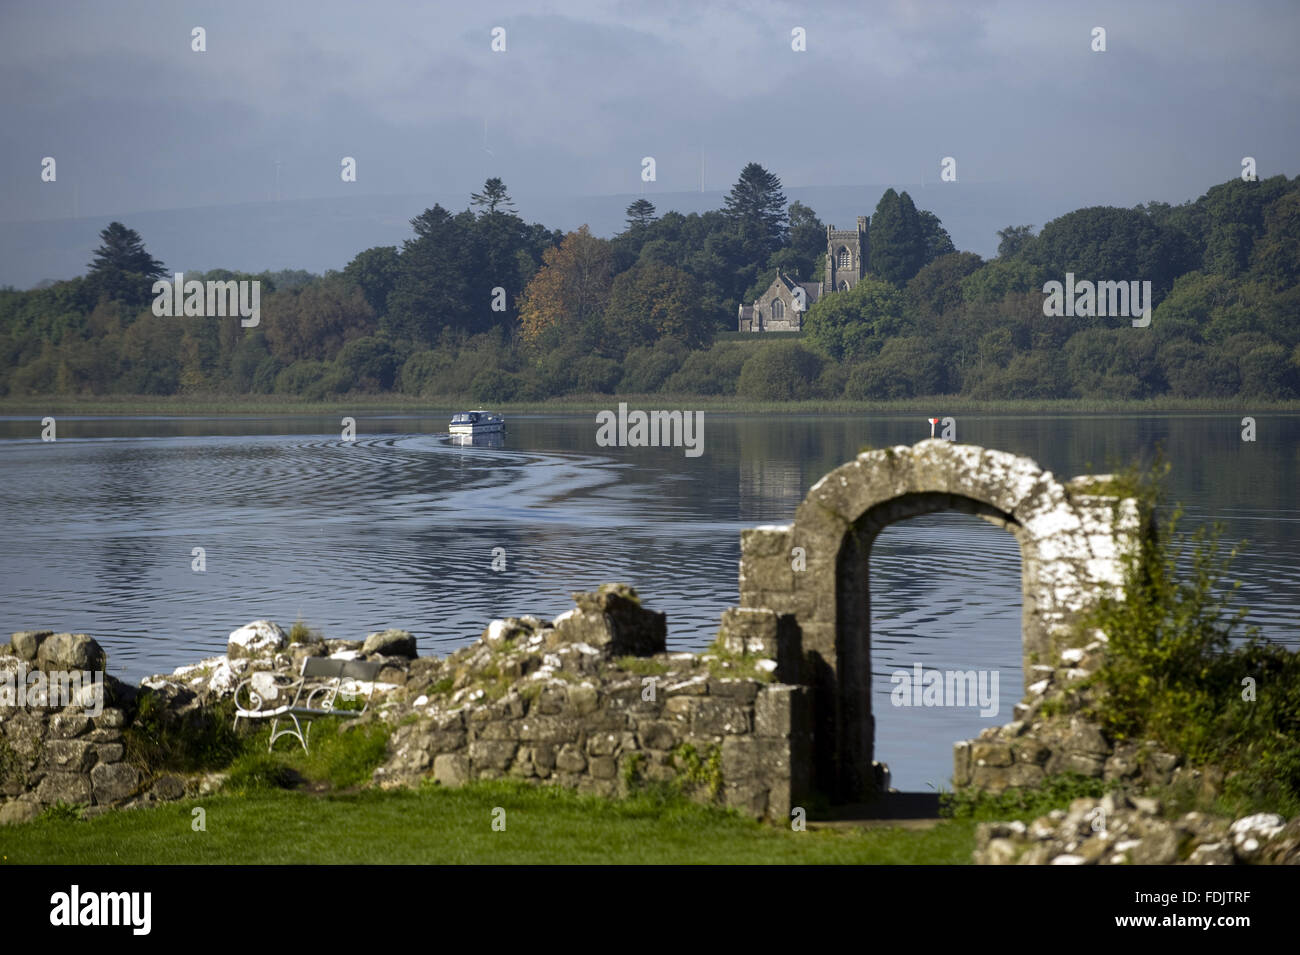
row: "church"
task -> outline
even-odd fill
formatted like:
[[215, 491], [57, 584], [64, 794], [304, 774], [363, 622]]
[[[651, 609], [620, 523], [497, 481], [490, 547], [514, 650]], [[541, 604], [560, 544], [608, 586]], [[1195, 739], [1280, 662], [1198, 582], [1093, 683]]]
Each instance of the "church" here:
[[740, 305], [738, 330], [742, 332], [797, 331], [802, 330], [804, 314], [808, 308], [826, 294], [850, 289], [863, 277], [869, 252], [868, 239], [868, 217], [858, 216], [856, 230], [837, 230], [833, 224], [827, 227], [826, 263], [823, 282], [798, 282], [780, 272], [766, 291], [751, 305]]

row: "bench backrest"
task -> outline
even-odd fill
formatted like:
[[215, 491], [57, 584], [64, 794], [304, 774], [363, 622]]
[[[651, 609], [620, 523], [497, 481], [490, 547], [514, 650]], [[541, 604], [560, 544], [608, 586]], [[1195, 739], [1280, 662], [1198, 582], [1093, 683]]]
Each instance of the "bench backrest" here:
[[358, 660], [344, 660], [325, 657], [306, 657], [303, 662], [301, 674], [303, 677], [323, 679], [349, 679], [362, 682], [374, 682], [384, 664]]

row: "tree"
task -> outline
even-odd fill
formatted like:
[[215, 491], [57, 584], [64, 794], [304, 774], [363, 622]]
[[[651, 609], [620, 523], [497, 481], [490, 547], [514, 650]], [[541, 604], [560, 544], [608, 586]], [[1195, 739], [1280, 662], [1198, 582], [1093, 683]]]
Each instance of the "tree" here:
[[908, 283], [905, 293], [907, 303], [915, 315], [920, 316], [929, 313], [941, 315], [946, 311], [960, 306], [963, 300], [962, 279], [980, 269], [984, 262], [976, 253], [963, 252], [948, 254], [937, 258], [921, 269]]
[[263, 299], [263, 327], [271, 355], [286, 366], [300, 360], [333, 360], [346, 342], [373, 332], [375, 325], [374, 314], [360, 289], [335, 278], [316, 283], [299, 290], [277, 291]]
[[513, 203], [507, 192], [506, 186], [500, 178], [494, 177], [486, 180], [483, 193], [471, 193], [471, 205], [479, 208], [486, 207], [486, 211], [479, 214], [483, 215], [492, 215], [496, 213], [499, 207], [505, 212], [514, 213]]
[[902, 329], [902, 298], [897, 289], [888, 283], [867, 277], [855, 284], [852, 289], [822, 298], [809, 309], [804, 323], [805, 335], [811, 345], [835, 360], [863, 360], [878, 351], [886, 338], [896, 334]]
[[693, 348], [703, 346], [711, 336], [708, 319], [702, 307], [699, 284], [693, 277], [679, 269], [655, 261], [638, 265], [614, 279], [604, 320], [606, 347], [620, 357], [632, 348], [651, 344], [664, 337], [676, 339]]
[[115, 220], [99, 233], [102, 242], [89, 266], [88, 283], [96, 293], [115, 301], [121, 301], [133, 307], [142, 307], [152, 300], [151, 286], [153, 281], [167, 273], [163, 263], [148, 253], [139, 234]]
[[753, 254], [752, 261], [760, 265], [766, 261], [768, 256], [785, 242], [787, 230], [786, 201], [779, 178], [752, 161], [744, 167], [738, 180], [725, 199], [724, 213], [740, 233], [749, 253]]
[[361, 288], [366, 299], [376, 314], [381, 317], [386, 314], [388, 297], [395, 285], [400, 270], [398, 250], [395, 246], [372, 247], [359, 253], [343, 270], [344, 277]]
[[1009, 226], [996, 232], [999, 238], [997, 254], [999, 258], [1008, 258], [1013, 257], [1020, 253], [1034, 238], [1032, 225], [1021, 225], [1019, 226]]
[[887, 281], [899, 286], [905, 284], [925, 263], [925, 242], [915, 206], [905, 191], [900, 195], [890, 188], [882, 196], [869, 225], [870, 270]]
[[467, 211], [455, 216], [438, 204], [411, 220], [417, 238], [405, 240], [398, 262], [398, 274], [388, 301], [388, 313], [382, 326], [395, 338], [428, 346], [433, 344], [445, 328], [470, 328], [475, 310], [475, 299], [469, 280], [481, 263], [473, 214]]
[[1197, 264], [1196, 247], [1183, 232], [1159, 224], [1146, 211], [1111, 207], [1090, 207], [1069, 213], [1047, 223], [1029, 250], [1028, 258], [1046, 268], [1053, 280], [1062, 281], [1067, 272], [1073, 273], [1077, 280], [1102, 281], [1150, 280], [1155, 305], [1172, 289], [1174, 279]]
[[656, 208], [648, 199], [640, 198], [629, 205], [626, 210], [626, 220], [628, 230], [647, 227], [655, 220]]
[[591, 234], [587, 224], [568, 234], [559, 247], [547, 250], [543, 258], [543, 265], [524, 290], [519, 315], [524, 340], [531, 344], [552, 328], [574, 332], [603, 314], [608, 298], [612, 279], [610, 243]]
[[811, 208], [795, 200], [788, 208], [789, 228], [789, 245], [769, 257], [768, 266], [780, 268], [802, 280], [817, 280], [819, 258], [826, 252], [826, 228]]
[[954, 253], [956, 249], [949, 234], [937, 216], [928, 210], [917, 210], [923, 253], [922, 267], [942, 256]]
[[1272, 289], [1280, 291], [1293, 287], [1300, 281], [1300, 192], [1291, 192], [1275, 203], [1266, 216], [1266, 234], [1255, 244], [1251, 270]]

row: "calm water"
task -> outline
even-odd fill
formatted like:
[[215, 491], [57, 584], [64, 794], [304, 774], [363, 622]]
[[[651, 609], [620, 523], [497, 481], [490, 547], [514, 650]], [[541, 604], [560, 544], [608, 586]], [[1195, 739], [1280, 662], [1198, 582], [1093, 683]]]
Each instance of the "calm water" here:
[[[338, 417], [60, 417], [57, 442], [42, 443], [37, 417], [0, 418], [0, 521], [7, 545], [0, 550], [0, 592], [5, 630], [38, 628], [91, 633], [105, 645], [115, 674], [132, 680], [224, 651], [228, 631], [258, 617], [289, 624], [298, 616], [331, 637], [357, 638], [392, 625], [416, 632], [423, 653], [446, 653], [473, 640], [492, 617], [530, 613], [549, 618], [571, 607], [570, 592], [615, 579], [634, 583], [648, 606], [668, 612], [670, 648], [696, 650], [712, 641], [722, 609], [736, 603], [740, 529], [763, 523], [786, 523], [811, 484], [866, 445], [909, 444], [929, 434], [923, 415], [861, 417], [705, 415], [704, 455], [688, 459], [680, 449], [598, 448], [592, 416], [513, 416], [503, 448], [459, 447], [446, 443], [447, 411], [425, 416], [359, 416], [356, 442], [341, 441]], [[875, 543], [871, 576], [877, 755], [892, 767], [896, 786], [915, 791], [949, 782], [952, 741], [1007, 720], [1021, 695], [1019, 554], [1011, 535], [972, 517], [944, 513], [893, 525]], [[1296, 647], [1300, 580], [1300, 416], [1257, 415], [1258, 441], [1240, 441], [1240, 415], [957, 417], [958, 440], [1028, 455], [1063, 478], [1105, 469], [1161, 442], [1173, 464], [1173, 497], [1186, 503], [1187, 524], [1222, 519], [1232, 539], [1249, 538], [1252, 546], [1236, 565], [1241, 600], [1266, 636]], [[1001, 709], [986, 719], [970, 708], [895, 708], [889, 704], [890, 674], [919, 662], [927, 667], [998, 670]], [[492, 572], [493, 548], [505, 548], [506, 571]], [[205, 548], [206, 573], [191, 570], [195, 547]]]

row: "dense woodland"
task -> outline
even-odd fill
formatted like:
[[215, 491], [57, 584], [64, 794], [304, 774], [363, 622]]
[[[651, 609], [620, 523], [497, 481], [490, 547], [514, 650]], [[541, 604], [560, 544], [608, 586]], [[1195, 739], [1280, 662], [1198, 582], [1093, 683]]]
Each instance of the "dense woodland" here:
[[[220, 270], [185, 274], [185, 279], [260, 279], [261, 322], [245, 329], [237, 318], [157, 317], [151, 311], [153, 280], [172, 277], [135, 232], [116, 222], [101, 233], [102, 242], [85, 276], [28, 291], [0, 289], [0, 395], [284, 395], [313, 399], [387, 391], [484, 403], [596, 394], [732, 395], [756, 400], [900, 398], [955, 394], [980, 399], [1296, 398], [1300, 393], [1300, 179], [1230, 180], [1188, 204], [1082, 208], [1034, 229], [1023, 224], [1001, 230], [997, 258], [957, 251], [937, 218], [891, 188], [871, 214], [869, 276], [850, 291], [827, 295], [809, 309], [802, 335], [786, 337], [735, 334], [737, 305], [754, 301], [780, 270], [799, 279], [821, 279], [826, 229], [812, 208], [785, 200], [778, 178], [751, 162], [719, 209], [702, 214], [664, 213], [642, 198], [628, 207], [626, 230], [611, 239], [524, 223], [500, 180], [490, 179], [459, 214], [435, 205], [412, 220], [414, 234], [400, 247], [367, 248], [340, 271], [246, 274]], [[1150, 328], [1133, 328], [1127, 318], [1045, 317], [1043, 284], [1069, 273], [1093, 281], [1151, 280], [1155, 307]]]

